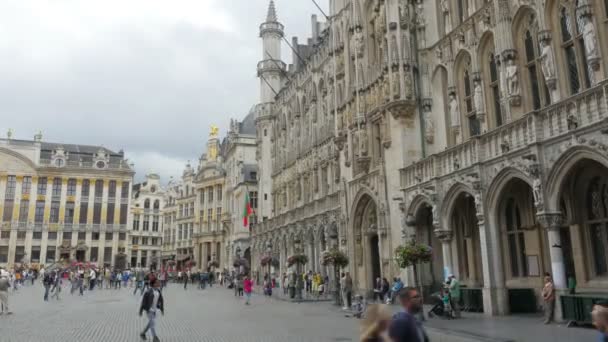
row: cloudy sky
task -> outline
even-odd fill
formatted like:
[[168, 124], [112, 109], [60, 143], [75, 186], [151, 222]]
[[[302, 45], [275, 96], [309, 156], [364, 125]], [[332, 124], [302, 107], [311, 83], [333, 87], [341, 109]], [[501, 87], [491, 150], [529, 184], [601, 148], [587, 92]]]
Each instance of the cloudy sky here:
[[[0, 5], [0, 133], [4, 138], [8, 128], [12, 128], [17, 139], [30, 139], [40, 129], [45, 141], [101, 145], [116, 150], [123, 149], [135, 164], [138, 178], [151, 171], [160, 173], [165, 182], [170, 176], [179, 176], [187, 160], [197, 160], [203, 150], [211, 124], [218, 124], [224, 133], [231, 117], [241, 119], [258, 100], [258, 81], [256, 77], [256, 66], [262, 55], [258, 26], [265, 18], [269, 0], [1, 0]], [[275, 0], [279, 19], [286, 27], [286, 37], [299, 36], [301, 41], [310, 36], [310, 15], [318, 11], [311, 0]], [[291, 54], [284, 45], [283, 59], [290, 62]], [[325, 11], [329, 0], [319, 0]]]

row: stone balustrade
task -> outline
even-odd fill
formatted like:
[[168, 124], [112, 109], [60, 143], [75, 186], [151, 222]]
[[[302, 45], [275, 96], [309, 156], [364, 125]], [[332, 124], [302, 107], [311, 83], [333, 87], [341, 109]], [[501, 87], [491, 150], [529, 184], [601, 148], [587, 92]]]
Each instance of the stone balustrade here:
[[519, 150], [527, 148], [532, 144], [539, 143], [556, 138], [576, 129], [588, 126], [606, 119], [608, 115], [608, 79], [578, 94], [539, 110], [528, 113], [520, 118], [479, 136], [474, 137], [463, 143], [436, 154], [430, 156], [401, 169], [401, 184], [404, 189], [444, 176], [469, 167], [475, 164], [485, 162]]

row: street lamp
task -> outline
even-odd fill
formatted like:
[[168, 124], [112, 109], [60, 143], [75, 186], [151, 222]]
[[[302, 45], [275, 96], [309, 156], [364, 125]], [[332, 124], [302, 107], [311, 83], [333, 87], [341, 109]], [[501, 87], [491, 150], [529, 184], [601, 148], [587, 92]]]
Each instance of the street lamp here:
[[266, 246], [266, 252], [269, 259], [268, 260], [268, 270], [267, 275], [268, 277], [267, 279], [270, 283], [271, 279], [271, 273], [272, 255], [272, 243], [269, 241], [267, 241]]
[[[335, 287], [335, 294], [334, 292], [335, 297], [334, 304], [338, 306], [342, 305], [341, 301], [340, 290], [340, 279], [339, 268], [334, 262], [333, 269], [334, 267]], [[332, 243], [332, 248], [338, 249], [338, 233], [337, 228], [335, 222], [330, 226], [329, 233], [329, 237]]]
[[[302, 299], [303, 279], [301, 272], [300, 274], [300, 267], [299, 263], [296, 263], [296, 296], [299, 303]], [[297, 256], [300, 252], [300, 247], [301, 241], [298, 235], [294, 240], [294, 245], [295, 253]]]

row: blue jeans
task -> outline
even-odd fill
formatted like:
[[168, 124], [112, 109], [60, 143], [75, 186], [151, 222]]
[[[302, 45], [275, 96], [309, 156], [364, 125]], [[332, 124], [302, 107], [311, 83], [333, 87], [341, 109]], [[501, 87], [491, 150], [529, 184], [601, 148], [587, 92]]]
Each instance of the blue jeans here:
[[148, 311], [147, 315], [148, 319], [149, 320], [147, 325], [143, 332], [143, 334], [146, 334], [147, 331], [150, 330], [152, 334], [152, 336], [156, 337], [155, 325], [157, 324], [155, 322], [156, 318], [156, 312], [154, 311]]
[[49, 285], [44, 285], [45, 288], [44, 301], [48, 301], [48, 298], [50, 287]]

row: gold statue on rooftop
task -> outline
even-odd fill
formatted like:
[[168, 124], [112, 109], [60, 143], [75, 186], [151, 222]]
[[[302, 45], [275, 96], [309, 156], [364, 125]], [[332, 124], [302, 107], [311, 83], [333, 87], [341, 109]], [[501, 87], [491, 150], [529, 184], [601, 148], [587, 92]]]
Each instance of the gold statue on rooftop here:
[[217, 138], [219, 135], [219, 127], [216, 125], [211, 125], [211, 127], [209, 137], [212, 138]]

